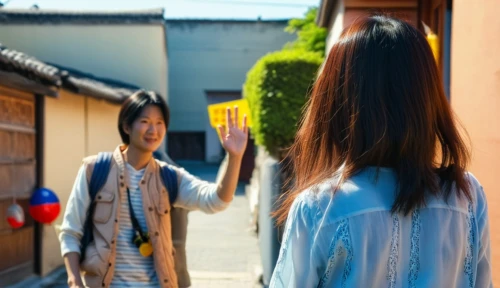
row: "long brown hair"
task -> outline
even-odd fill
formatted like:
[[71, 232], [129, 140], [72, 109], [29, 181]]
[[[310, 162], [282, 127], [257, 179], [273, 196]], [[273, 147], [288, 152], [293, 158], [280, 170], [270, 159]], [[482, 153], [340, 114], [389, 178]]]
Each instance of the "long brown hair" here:
[[385, 16], [374, 16], [360, 19], [344, 30], [340, 38], [333, 46], [315, 83], [305, 109], [295, 141], [287, 156], [292, 161], [293, 178], [291, 190], [285, 194], [275, 215], [279, 224], [283, 223], [294, 200], [300, 192], [333, 176], [339, 170], [340, 184], [364, 168], [370, 166], [393, 168], [398, 178], [398, 192], [391, 212], [401, 212], [406, 215], [414, 209], [425, 205], [425, 193], [430, 193], [448, 198], [452, 192], [452, 184], [456, 184], [458, 196], [464, 195], [471, 200], [470, 189], [465, 175], [470, 153], [458, 130], [448, 101], [445, 96], [439, 72], [431, 50], [424, 35], [411, 25], [401, 20]]

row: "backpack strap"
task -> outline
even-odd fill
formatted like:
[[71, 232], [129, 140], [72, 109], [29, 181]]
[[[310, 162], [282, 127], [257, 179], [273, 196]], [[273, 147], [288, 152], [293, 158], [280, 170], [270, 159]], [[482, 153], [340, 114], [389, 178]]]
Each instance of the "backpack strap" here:
[[93, 241], [92, 222], [92, 216], [95, 210], [95, 205], [94, 201], [98, 192], [102, 189], [107, 180], [110, 169], [111, 168], [112, 154], [111, 152], [100, 152], [97, 157], [88, 186], [89, 197], [91, 202], [87, 211], [85, 223], [83, 228], [83, 234], [82, 238], [80, 242], [80, 262], [82, 262], [85, 256], [85, 252], [88, 245]]
[[169, 198], [171, 206], [176, 200], [178, 195], [178, 176], [176, 172], [172, 167], [179, 167], [165, 152], [161, 150], [156, 150], [158, 151], [153, 152], [153, 157], [158, 160], [165, 163], [156, 162], [160, 165], [160, 172], [162, 179], [162, 181], [169, 194]]
[[163, 183], [165, 186], [169, 194], [169, 198], [170, 204], [171, 206], [176, 201], [178, 194], [178, 180], [176, 171], [168, 165], [161, 165], [160, 168], [161, 176]]
[[110, 152], [100, 152], [97, 156], [97, 158], [92, 175], [90, 180], [89, 187], [89, 194], [92, 204], [97, 194], [102, 188], [106, 182], [111, 167], [112, 153]]

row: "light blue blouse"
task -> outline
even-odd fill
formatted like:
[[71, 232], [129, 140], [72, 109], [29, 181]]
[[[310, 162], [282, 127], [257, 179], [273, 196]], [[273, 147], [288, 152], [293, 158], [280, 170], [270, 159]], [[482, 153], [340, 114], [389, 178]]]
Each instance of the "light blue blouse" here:
[[295, 287], [301, 288], [324, 287], [420, 287], [492, 287], [489, 225], [486, 198], [482, 187], [472, 174], [466, 174], [471, 184], [473, 201], [469, 202], [465, 197], [450, 196], [447, 202], [440, 198], [428, 196], [425, 207], [414, 211], [409, 215], [391, 214], [390, 210], [395, 198], [397, 180], [393, 170], [381, 168], [377, 174], [377, 168], [367, 168], [344, 183], [336, 193], [331, 193], [338, 180], [334, 178], [301, 193], [295, 201], [289, 213], [283, 238], [279, 258], [272, 277], [270, 288]]

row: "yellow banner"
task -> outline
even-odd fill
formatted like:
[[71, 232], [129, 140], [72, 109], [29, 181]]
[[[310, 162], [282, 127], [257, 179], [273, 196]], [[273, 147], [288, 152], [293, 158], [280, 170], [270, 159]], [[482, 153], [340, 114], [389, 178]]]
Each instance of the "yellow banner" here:
[[227, 107], [231, 107], [231, 116], [234, 117], [234, 107], [237, 106], [239, 111], [238, 123], [242, 124], [244, 115], [248, 116], [247, 117], [247, 127], [251, 127], [251, 123], [250, 112], [247, 100], [243, 99], [237, 100], [225, 102], [214, 104], [208, 106], [208, 112], [211, 126], [215, 128], [219, 125], [226, 126], [226, 111]]

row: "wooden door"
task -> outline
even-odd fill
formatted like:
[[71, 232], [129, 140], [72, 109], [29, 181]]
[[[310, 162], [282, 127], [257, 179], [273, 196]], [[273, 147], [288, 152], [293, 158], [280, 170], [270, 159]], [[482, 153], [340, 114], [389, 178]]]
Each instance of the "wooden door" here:
[[185, 160], [194, 161], [204, 161], [205, 157], [205, 132], [182, 132], [176, 131], [174, 132], [168, 132], [167, 144], [168, 150], [168, 155], [175, 161]]
[[[34, 272], [34, 261], [35, 257], [34, 248], [34, 223], [28, 212], [29, 199], [36, 185], [36, 157], [35, 102], [34, 95], [0, 87], [0, 222], [0, 287], [15, 283], [30, 275]], [[14, 230], [9, 226], [6, 220], [6, 211], [13, 202], [13, 197], [17, 197], [17, 203], [21, 205], [25, 213], [26, 223], [22, 228]]]

